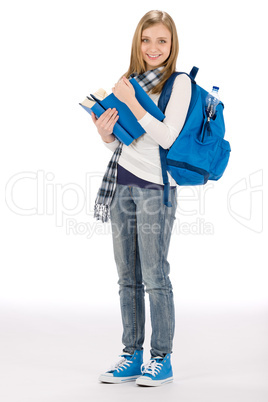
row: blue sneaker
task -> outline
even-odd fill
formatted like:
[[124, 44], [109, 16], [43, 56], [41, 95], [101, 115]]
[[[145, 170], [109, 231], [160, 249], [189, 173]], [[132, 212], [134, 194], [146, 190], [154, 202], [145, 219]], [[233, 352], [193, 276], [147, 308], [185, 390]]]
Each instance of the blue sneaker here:
[[127, 353], [123, 353], [120, 360], [108, 371], [99, 377], [99, 381], [106, 383], [122, 383], [130, 381], [135, 381], [142, 374], [141, 369], [143, 362], [143, 350], [140, 351], [136, 350], [133, 355]]
[[160, 386], [169, 383], [173, 381], [173, 372], [172, 370], [170, 354], [167, 354], [164, 358], [160, 357], [156, 357], [151, 359], [147, 364], [142, 364], [142, 376], [137, 379], [136, 382], [137, 385], [146, 386]]

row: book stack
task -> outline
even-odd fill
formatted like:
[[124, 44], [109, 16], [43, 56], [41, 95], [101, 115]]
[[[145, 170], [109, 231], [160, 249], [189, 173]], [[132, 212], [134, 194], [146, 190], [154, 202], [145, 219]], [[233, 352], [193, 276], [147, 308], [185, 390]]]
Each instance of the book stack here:
[[[109, 108], [115, 108], [118, 112], [119, 118], [115, 124], [113, 131], [114, 134], [118, 140], [126, 145], [130, 145], [135, 140], [145, 133], [145, 131], [142, 126], [138, 123], [137, 119], [125, 103], [121, 102], [112, 92], [109, 96], [104, 89], [99, 89], [96, 93], [92, 94], [79, 104], [89, 113], [93, 112], [98, 118]], [[135, 96], [143, 108], [154, 117], [161, 121], [166, 117], [160, 110], [149, 96], [137, 82], [133, 77], [130, 81], [135, 90]]]

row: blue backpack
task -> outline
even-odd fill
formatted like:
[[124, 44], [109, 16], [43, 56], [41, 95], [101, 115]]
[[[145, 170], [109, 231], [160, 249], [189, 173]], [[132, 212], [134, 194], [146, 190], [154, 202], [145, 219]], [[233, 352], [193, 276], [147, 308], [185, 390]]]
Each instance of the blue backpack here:
[[215, 116], [208, 123], [205, 108], [205, 100], [208, 92], [195, 83], [195, 78], [199, 68], [193, 67], [189, 75], [182, 72], [176, 72], [172, 74], [166, 82], [161, 93], [158, 104], [159, 109], [164, 113], [170, 97], [175, 78], [180, 74], [186, 74], [191, 80], [192, 94], [188, 111], [184, 125], [178, 137], [169, 149], [164, 149], [160, 146], [159, 148], [164, 186], [164, 204], [168, 206], [172, 206], [168, 200], [169, 192], [169, 183], [167, 171], [171, 174], [176, 183], [183, 186], [188, 185], [203, 185], [209, 180], [218, 180], [223, 174], [228, 162], [231, 150], [229, 142], [223, 139], [225, 132], [223, 113], [224, 106], [222, 102], [217, 105]]

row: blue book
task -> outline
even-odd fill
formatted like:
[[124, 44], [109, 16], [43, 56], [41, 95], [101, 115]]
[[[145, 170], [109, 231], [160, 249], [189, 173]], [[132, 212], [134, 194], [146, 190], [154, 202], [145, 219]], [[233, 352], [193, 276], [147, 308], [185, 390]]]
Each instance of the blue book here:
[[[127, 145], [131, 144], [133, 140], [138, 138], [146, 132], [138, 122], [137, 119], [128, 107], [122, 102], [112, 93], [107, 96], [104, 90], [99, 90], [95, 95], [91, 95], [84, 100], [80, 105], [89, 113], [94, 112], [98, 118], [103, 112], [109, 108], [116, 108], [119, 114], [119, 118], [116, 123], [113, 130], [114, 135], [122, 142]], [[161, 121], [165, 118], [165, 116], [133, 77], [130, 81], [135, 90], [135, 96], [143, 108], [154, 117]]]

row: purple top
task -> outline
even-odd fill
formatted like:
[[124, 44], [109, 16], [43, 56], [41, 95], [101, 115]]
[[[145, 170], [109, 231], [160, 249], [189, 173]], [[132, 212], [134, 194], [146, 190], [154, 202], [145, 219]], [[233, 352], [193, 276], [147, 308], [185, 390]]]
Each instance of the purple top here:
[[[147, 188], [151, 189], [162, 190], [164, 189], [164, 185], [153, 183], [149, 181], [144, 180], [136, 176], [127, 170], [122, 167], [122, 166], [118, 164], [117, 169], [117, 184], [132, 186], [143, 188]], [[171, 189], [177, 187], [175, 186], [170, 186]]]

